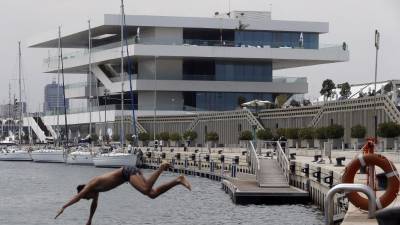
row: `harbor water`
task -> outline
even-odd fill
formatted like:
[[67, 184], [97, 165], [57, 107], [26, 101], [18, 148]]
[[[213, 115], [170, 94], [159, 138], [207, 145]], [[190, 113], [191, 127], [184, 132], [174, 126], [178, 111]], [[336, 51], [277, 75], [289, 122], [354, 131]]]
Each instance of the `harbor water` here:
[[[150, 199], [133, 189], [129, 184], [125, 184], [111, 191], [100, 195], [98, 208], [92, 224], [97, 225], [159, 224], [194, 225], [227, 224], [300, 225], [316, 225], [323, 224], [323, 215], [317, 208], [311, 205], [281, 205], [277, 206], [265, 205], [234, 205], [228, 195], [222, 191], [220, 183], [203, 178], [188, 176], [193, 188], [192, 193], [180, 186], [173, 189], [156, 199]], [[82, 200], [69, 208], [56, 220], [53, 219], [58, 210], [76, 191], [76, 186], [85, 182], [92, 177], [111, 170], [96, 168], [89, 166], [72, 166], [61, 164], [44, 164], [28, 162], [0, 162], [0, 225], [17, 225], [24, 224], [45, 225], [56, 224], [69, 225], [86, 224], [89, 213], [90, 201]], [[177, 174], [166, 172], [160, 178], [156, 185], [167, 180], [174, 178]], [[153, 171], [144, 169], [144, 174], [147, 175]]]

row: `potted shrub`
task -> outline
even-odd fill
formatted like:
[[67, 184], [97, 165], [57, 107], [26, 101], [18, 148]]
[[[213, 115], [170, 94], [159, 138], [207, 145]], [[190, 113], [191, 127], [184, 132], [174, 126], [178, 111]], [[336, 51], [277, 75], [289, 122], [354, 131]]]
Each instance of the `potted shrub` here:
[[293, 147], [300, 147], [299, 138], [299, 128], [287, 128], [286, 131], [286, 136], [288, 139], [288, 141], [289, 147], [295, 148]]
[[219, 139], [219, 135], [215, 132], [208, 132], [206, 135], [206, 140], [208, 144], [211, 144], [208, 146], [214, 147], [216, 143], [217, 143]]
[[273, 137], [273, 135], [270, 129], [268, 128], [264, 129], [260, 129], [256, 131], [256, 135], [257, 139], [262, 140], [271, 140]]
[[342, 139], [344, 135], [344, 128], [340, 125], [336, 124], [332, 124], [326, 128], [326, 132], [328, 140], [328, 142], [332, 144], [332, 148], [334, 149], [338, 149], [342, 147]]
[[187, 146], [191, 146], [192, 143], [196, 140], [198, 135], [197, 134], [195, 131], [188, 130], [190, 131], [185, 131], [183, 135], [183, 138], [186, 142]]
[[181, 135], [179, 133], [175, 132], [176, 133], [171, 133], [170, 136], [170, 140], [172, 141], [171, 145], [177, 147], [178, 147], [181, 140]]
[[394, 147], [394, 139], [400, 135], [400, 125], [397, 124], [393, 122], [387, 122], [379, 124], [378, 131], [378, 136], [382, 138], [383, 144], [383, 148], [386, 149], [393, 149]]
[[323, 149], [324, 142], [326, 141], [327, 137], [326, 127], [318, 127], [320, 128], [315, 128], [314, 136], [315, 138], [315, 146], [319, 148], [319, 149]]
[[310, 127], [306, 127], [299, 130], [299, 137], [301, 140], [301, 144], [302, 146], [306, 146], [308, 148], [313, 148], [314, 146], [314, 128]]
[[163, 132], [159, 133], [159, 140], [162, 140], [162, 146], [160, 142], [160, 145], [161, 147], [165, 146], [169, 146], [169, 141], [170, 137], [168, 132]]
[[257, 144], [257, 148], [261, 148], [262, 144], [263, 146], [263, 141], [270, 140], [274, 139], [273, 138], [273, 135], [270, 129], [268, 128], [264, 129], [260, 129], [256, 131]]
[[149, 139], [150, 141], [150, 135], [146, 132], [142, 132], [138, 134], [139, 144], [141, 146], [147, 146], [148, 144]]
[[364, 126], [360, 125], [356, 125], [351, 128], [351, 138], [352, 146], [354, 146], [354, 148], [358, 149], [362, 148], [364, 144], [364, 140], [366, 135], [366, 129]]
[[253, 140], [253, 135], [251, 131], [247, 130], [243, 131], [242, 131], [239, 136], [240, 146], [246, 146], [247, 148], [248, 141]]

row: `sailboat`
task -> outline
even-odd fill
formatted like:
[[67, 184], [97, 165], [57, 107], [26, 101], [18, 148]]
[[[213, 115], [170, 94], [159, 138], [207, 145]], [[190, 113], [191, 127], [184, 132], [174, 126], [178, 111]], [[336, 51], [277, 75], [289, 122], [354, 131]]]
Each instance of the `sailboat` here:
[[22, 137], [23, 113], [22, 95], [21, 92], [21, 42], [18, 42], [18, 61], [19, 67], [18, 71], [19, 95], [20, 104], [18, 108], [19, 112], [18, 129], [19, 127], [18, 133], [18, 137], [19, 137], [17, 146], [10, 146], [5, 148], [0, 151], [0, 160], [3, 161], [32, 161], [31, 154], [30, 156], [30, 151], [25, 150], [21, 145], [22, 141]]
[[[65, 151], [63, 148], [52, 146], [45, 146], [47, 147], [32, 152], [31, 155], [34, 162], [59, 163], [65, 163], [66, 159]], [[62, 55], [61, 34], [61, 29], [59, 26], [58, 33], [59, 38], [58, 47], [58, 55], [59, 59], [58, 64], [58, 87], [57, 106], [59, 105], [59, 88], [60, 84], [59, 80], [60, 76], [60, 61], [61, 63], [61, 70], [63, 82], [64, 100], [64, 109], [65, 127], [66, 125], [65, 131], [67, 132], [68, 131], [67, 122], [66, 105], [65, 98], [64, 79]], [[57, 107], [57, 123], [58, 123], [59, 119], [59, 107]], [[57, 136], [58, 143], [59, 141], [59, 132], [58, 131]], [[59, 131], [59, 125], [57, 124], [57, 130]], [[68, 136], [67, 139], [66, 145], [68, 145]]]
[[[67, 164], [89, 165], [93, 165], [93, 155], [91, 143], [90, 142], [88, 148], [86, 148], [82, 146], [78, 146], [75, 150], [68, 154], [67, 159]], [[92, 91], [92, 78], [93, 76], [91, 66], [91, 54], [92, 42], [91, 31], [90, 20], [88, 21], [89, 27], [88, 33], [89, 39], [88, 37], [89, 61], [88, 75], [89, 91], [89, 119], [90, 117], [89, 126], [89, 132], [87, 139], [91, 140], [92, 126], [92, 101], [91, 103], [92, 95], [91, 97]]]
[[[125, 22], [124, 5], [123, 0], [121, 0], [121, 119], [121, 146], [118, 148], [112, 150], [111, 152], [107, 153], [100, 154], [93, 158], [94, 165], [97, 167], [111, 167], [132, 166], [136, 166], [137, 162], [137, 151], [133, 151], [131, 148], [128, 152], [125, 151], [124, 146], [125, 135], [124, 130], [124, 119], [123, 121], [124, 115], [124, 50], [123, 52], [124, 44], [124, 40], [127, 41], [124, 37], [124, 29], [126, 25]], [[129, 70], [130, 67], [128, 65], [128, 72], [130, 79], [131, 83], [131, 74]], [[129, 62], [129, 56], [127, 50], [127, 57]], [[131, 95], [133, 95], [131, 87]], [[132, 105], [134, 101], [131, 99]], [[133, 125], [136, 129], [134, 122]], [[134, 107], [131, 108], [134, 110]], [[135, 118], [132, 119], [135, 121]]]

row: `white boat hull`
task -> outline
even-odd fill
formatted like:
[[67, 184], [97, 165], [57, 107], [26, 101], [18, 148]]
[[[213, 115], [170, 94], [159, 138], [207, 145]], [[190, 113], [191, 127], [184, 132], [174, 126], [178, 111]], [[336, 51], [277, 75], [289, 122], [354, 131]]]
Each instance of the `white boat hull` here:
[[102, 154], [93, 158], [93, 162], [96, 167], [103, 167], [118, 168], [124, 166], [136, 166], [136, 164], [137, 158], [135, 154]]
[[14, 152], [9, 152], [7, 153], [3, 152], [1, 153], [0, 151], [0, 161], [32, 161], [32, 159], [30, 153], [26, 151], [16, 151]]
[[54, 150], [44, 151], [38, 150], [40, 151], [33, 151], [31, 154], [32, 158], [34, 162], [56, 163], [64, 163], [65, 161], [64, 156], [64, 152], [61, 150]]
[[93, 156], [89, 153], [80, 153], [76, 154], [69, 154], [67, 157], [67, 164], [80, 165], [93, 165]]

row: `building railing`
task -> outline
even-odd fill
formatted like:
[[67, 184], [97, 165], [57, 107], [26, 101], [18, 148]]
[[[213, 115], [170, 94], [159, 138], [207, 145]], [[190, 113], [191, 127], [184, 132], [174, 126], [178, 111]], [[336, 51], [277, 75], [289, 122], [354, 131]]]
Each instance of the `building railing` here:
[[[299, 43], [298, 41], [294, 42], [241, 42], [241, 43], [233, 41], [227, 40], [213, 40], [191, 39], [184, 39], [182, 40], [145, 38], [135, 39], [135, 37], [127, 39], [128, 45], [138, 44], [143, 45], [162, 45], [185, 46], [204, 46], [227, 47], [256, 48], [280, 48], [303, 49], [311, 49], [311, 50], [328, 48], [337, 47], [344, 47], [340, 44], [330, 44], [318, 43], [314, 46], [310, 43], [305, 43], [304, 42], [305, 46], [311, 45], [308, 47], [300, 47]], [[120, 42], [115, 42], [92, 48], [91, 51], [93, 53], [108, 50], [113, 51], [120, 52]], [[67, 52], [63, 54], [63, 59], [70, 59], [82, 56], [85, 56], [89, 54], [88, 48], [83, 50], [80, 50], [71, 52]], [[52, 62], [57, 62], [59, 56], [55, 56], [44, 59], [44, 64], [49, 64]]]

